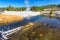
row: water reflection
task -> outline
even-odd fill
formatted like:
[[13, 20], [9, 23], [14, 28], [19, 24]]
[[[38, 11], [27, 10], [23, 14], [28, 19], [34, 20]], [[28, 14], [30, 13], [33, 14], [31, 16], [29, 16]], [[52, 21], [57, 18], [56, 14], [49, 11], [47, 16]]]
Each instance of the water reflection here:
[[60, 27], [60, 20], [56, 18], [52, 18], [39, 16], [34, 16], [36, 17], [32, 17], [28, 20], [30, 20], [30, 22], [39, 21], [41, 21], [54, 27], [55, 26]]
[[26, 18], [24, 20], [11, 23], [6, 25], [0, 26], [0, 31], [5, 31], [10, 30], [17, 27], [28, 24], [28, 22], [33, 22], [40, 21], [45, 22], [45, 23], [54, 27], [56, 26], [59, 27], [60, 25], [60, 20], [56, 18], [52, 18], [39, 16], [33, 16], [35, 17], [30, 17], [28, 18], [30, 19]]

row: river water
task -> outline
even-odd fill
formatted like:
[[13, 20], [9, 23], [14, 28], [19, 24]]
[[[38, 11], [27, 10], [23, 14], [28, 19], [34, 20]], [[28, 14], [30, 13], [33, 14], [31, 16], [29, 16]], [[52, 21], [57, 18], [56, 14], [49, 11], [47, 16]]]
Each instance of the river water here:
[[60, 28], [60, 20], [56, 18], [52, 18], [40, 16], [32, 16], [34, 17], [24, 18], [24, 20], [15, 22], [5, 25], [0, 26], [0, 31], [7, 31], [18, 27], [21, 26], [28, 24], [30, 22], [32, 22], [41, 21], [51, 25], [51, 26], [55, 27], [56, 26]]

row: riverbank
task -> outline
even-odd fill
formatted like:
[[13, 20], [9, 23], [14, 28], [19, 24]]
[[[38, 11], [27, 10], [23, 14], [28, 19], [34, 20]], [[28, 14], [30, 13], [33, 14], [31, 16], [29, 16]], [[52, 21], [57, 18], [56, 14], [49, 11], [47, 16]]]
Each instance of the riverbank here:
[[[47, 27], [54, 28], [54, 29], [57, 28], [57, 29], [60, 29], [60, 20], [55, 18], [43, 17], [43, 16], [32, 16], [32, 17], [30, 17], [29, 19], [26, 18], [26, 19], [23, 20], [24, 21], [16, 22], [16, 23], [13, 23], [8, 25], [6, 25], [2, 27], [0, 27], [4, 29], [4, 32], [7, 29], [8, 30], [9, 27], [11, 30], [20, 26], [19, 26], [24, 25], [23, 30], [20, 30], [20, 33], [24, 33], [25, 30], [27, 32], [27, 30], [30, 30], [30, 28], [34, 27], [34, 28], [38, 26], [37, 24], [39, 24], [41, 28], [43, 26], [45, 27], [43, 29]], [[14, 38], [14, 40], [15, 40], [15, 36], [16, 36], [16, 34], [12, 34], [13, 36], [9, 36], [11, 37]], [[33, 24], [33, 22], [39, 21], [37, 22], [37, 24]], [[32, 22], [32, 23], [29, 23], [29, 22]], [[41, 22], [41, 23], [38, 23], [38, 22]], [[26, 24], [26, 26], [24, 24]], [[40, 24], [42, 24], [41, 26]], [[21, 38], [21, 36], [19, 38]], [[23, 38], [22, 40], [24, 40]], [[42, 23], [42, 22], [44, 22]], [[45, 24], [43, 25], [43, 24]], [[33, 26], [33, 25], [35, 25]], [[48, 26], [48, 25], [50, 25]], [[19, 34], [17, 33], [17, 34]], [[27, 24], [26, 23], [27, 23]], [[29, 24], [28, 24], [29, 23]], [[45, 25], [46, 24], [46, 25]], [[32, 25], [32, 26], [31, 26]], [[6, 27], [5, 26], [6, 26]], [[48, 29], [48, 28], [47, 28]], [[41, 29], [42, 30], [42, 29]], [[33, 32], [34, 33], [34, 32]], [[24, 34], [25, 35], [25, 34]], [[18, 38], [18, 37], [17, 37]], [[12, 39], [13, 40], [13, 39]]]
[[0, 25], [7, 24], [13, 22], [20, 21], [24, 19], [24, 17], [20, 16], [12, 15], [4, 14], [0, 14]]
[[31, 25], [29, 24], [25, 26], [23, 26], [25, 27], [20, 30], [16, 32], [9, 36], [10, 40], [36, 40], [34, 39], [39, 40], [51, 40], [49, 39], [54, 40], [59, 40], [60, 38], [59, 39], [60, 35], [60, 32], [58, 28], [52, 28], [55, 26], [50, 27], [52, 26], [45, 24], [47, 23], [41, 22], [36, 22]]
[[28, 17], [39, 15], [42, 14], [40, 12], [30, 11], [4, 11], [3, 15], [4, 14], [15, 15], [19, 16]]

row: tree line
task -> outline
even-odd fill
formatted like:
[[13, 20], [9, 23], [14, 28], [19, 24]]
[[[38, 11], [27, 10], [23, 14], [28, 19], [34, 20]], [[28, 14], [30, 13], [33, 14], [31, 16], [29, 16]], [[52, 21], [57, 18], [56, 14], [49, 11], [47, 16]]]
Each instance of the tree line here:
[[[58, 5], [54, 4], [56, 5], [52, 5], [40, 6], [33, 6], [31, 7], [31, 11], [44, 11], [44, 9], [52, 8], [50, 9], [56, 8], [60, 8], [60, 5]], [[19, 7], [7, 6], [9, 7], [1, 8], [0, 9], [1, 9], [9, 11], [22, 11], [26, 10], [26, 7]]]

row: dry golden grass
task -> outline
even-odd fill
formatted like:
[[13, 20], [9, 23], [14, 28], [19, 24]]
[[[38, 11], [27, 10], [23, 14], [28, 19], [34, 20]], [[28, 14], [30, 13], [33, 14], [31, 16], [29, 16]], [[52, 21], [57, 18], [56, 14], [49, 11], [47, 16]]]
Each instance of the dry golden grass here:
[[8, 23], [6, 22], [10, 23], [8, 22], [14, 22], [19, 20], [23, 20], [23, 17], [21, 16], [12, 15], [4, 14], [0, 14], [0, 23]]

